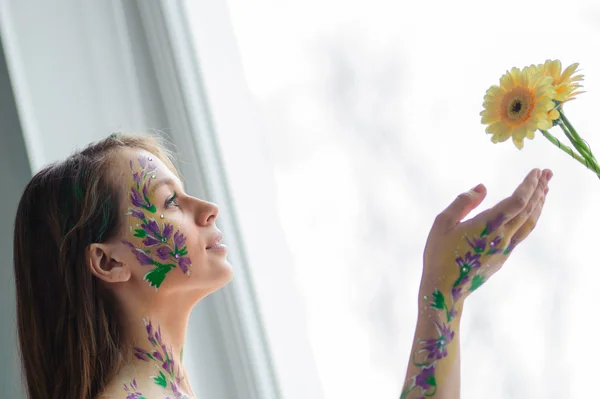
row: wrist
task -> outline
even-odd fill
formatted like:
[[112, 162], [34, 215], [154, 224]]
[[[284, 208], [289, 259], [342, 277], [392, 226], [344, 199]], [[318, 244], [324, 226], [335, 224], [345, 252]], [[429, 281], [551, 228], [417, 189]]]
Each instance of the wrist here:
[[439, 289], [429, 285], [422, 285], [419, 290], [418, 303], [418, 314], [419, 318], [438, 319], [446, 323], [448, 323], [461, 318], [463, 311], [464, 298], [454, 295], [452, 289]]

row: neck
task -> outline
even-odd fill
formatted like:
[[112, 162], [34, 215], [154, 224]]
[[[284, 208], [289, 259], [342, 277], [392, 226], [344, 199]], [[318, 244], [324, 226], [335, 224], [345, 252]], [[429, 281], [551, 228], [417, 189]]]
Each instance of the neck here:
[[191, 392], [191, 387], [188, 383], [187, 373], [183, 365], [183, 350], [191, 307], [175, 303], [177, 300], [170, 297], [168, 306], [158, 301], [153, 301], [142, 306], [135, 306], [127, 309], [124, 315], [125, 355], [130, 364], [134, 365], [137, 374], [150, 375], [156, 384], [171, 390], [176, 388], [183, 392]]

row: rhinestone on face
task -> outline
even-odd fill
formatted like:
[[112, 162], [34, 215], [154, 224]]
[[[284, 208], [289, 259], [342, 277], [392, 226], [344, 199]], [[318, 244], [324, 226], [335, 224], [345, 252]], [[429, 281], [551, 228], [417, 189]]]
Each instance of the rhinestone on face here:
[[468, 270], [468, 268], [467, 267], [463, 267], [462, 271], [463, 269], [463, 272], [467, 272]]
[[164, 215], [162, 213], [160, 216], [161, 219], [164, 219]]
[[151, 175], [152, 180], [153, 179], [156, 179], [156, 175], [152, 174], [154, 175]]
[[178, 255], [177, 253], [175, 256], [176, 259], [179, 259], [180, 257], [179, 253]]
[[163, 237], [161, 240], [163, 243], [167, 242], [167, 239]]
[[428, 296], [425, 295], [423, 298], [424, 300], [428, 300]]
[[152, 157], [148, 157], [148, 161], [152, 161], [153, 160]]

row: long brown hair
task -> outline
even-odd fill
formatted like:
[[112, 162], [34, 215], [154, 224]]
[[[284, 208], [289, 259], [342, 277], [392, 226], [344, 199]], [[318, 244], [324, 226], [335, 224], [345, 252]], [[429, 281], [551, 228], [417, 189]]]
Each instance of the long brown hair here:
[[115, 173], [110, 168], [118, 149], [126, 147], [143, 149], [154, 154], [175, 171], [171, 155], [158, 137], [113, 134], [107, 138], [73, 154], [66, 160], [46, 167], [34, 176], [25, 188], [17, 210], [14, 235], [14, 270], [16, 283], [18, 336], [26, 387], [29, 399], [82, 399], [95, 398], [123, 365], [123, 344], [115, 301], [111, 294], [92, 274], [86, 260], [86, 251], [90, 244], [103, 242], [118, 235], [122, 224], [121, 198], [125, 196], [121, 188], [113, 184]]

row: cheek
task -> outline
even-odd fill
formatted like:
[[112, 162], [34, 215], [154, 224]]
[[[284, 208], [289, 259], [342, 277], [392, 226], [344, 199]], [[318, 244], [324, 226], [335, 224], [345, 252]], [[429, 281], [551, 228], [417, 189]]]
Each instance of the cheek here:
[[131, 216], [129, 221], [130, 225], [127, 235], [128, 239], [125, 243], [129, 246], [136, 257], [136, 261], [147, 271], [143, 278], [153, 287], [159, 288], [168, 276], [176, 274], [190, 275], [192, 263], [188, 249], [188, 239], [182, 229], [166, 218], [158, 219], [144, 213], [144, 215]]

